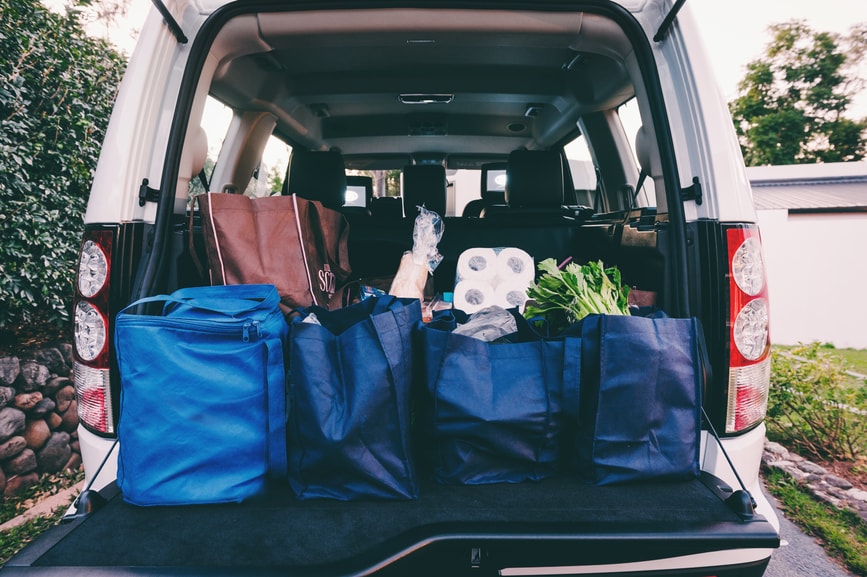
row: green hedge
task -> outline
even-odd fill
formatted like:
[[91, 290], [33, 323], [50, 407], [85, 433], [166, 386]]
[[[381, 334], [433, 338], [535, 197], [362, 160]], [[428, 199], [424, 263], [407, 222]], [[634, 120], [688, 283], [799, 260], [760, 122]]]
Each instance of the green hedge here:
[[87, 37], [74, 13], [56, 14], [44, 8], [38, 0], [0, 0], [0, 208], [0, 330], [15, 333], [32, 331], [34, 325], [59, 328], [67, 325], [77, 256], [87, 196], [116, 91], [125, 66], [125, 59], [104, 41]]
[[775, 347], [772, 351], [772, 385], [769, 397], [767, 425], [769, 438], [810, 458], [852, 461], [867, 452], [867, 385], [847, 376], [845, 363], [817, 342], [785, 349]]

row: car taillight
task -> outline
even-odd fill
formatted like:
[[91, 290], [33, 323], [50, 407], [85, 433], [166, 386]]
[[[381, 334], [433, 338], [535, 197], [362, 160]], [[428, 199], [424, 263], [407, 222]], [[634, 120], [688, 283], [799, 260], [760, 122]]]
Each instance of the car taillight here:
[[109, 302], [109, 283], [112, 251], [115, 239], [115, 231], [106, 229], [87, 229], [80, 249], [73, 307], [74, 381], [76, 390], [79, 419], [89, 429], [97, 433], [114, 434], [114, 424], [110, 383]]
[[770, 380], [770, 351], [768, 291], [759, 230], [755, 225], [743, 225], [726, 229], [726, 237], [728, 257], [729, 327], [728, 341], [729, 369], [726, 427], [726, 433], [737, 433], [753, 427], [764, 419], [767, 409]]

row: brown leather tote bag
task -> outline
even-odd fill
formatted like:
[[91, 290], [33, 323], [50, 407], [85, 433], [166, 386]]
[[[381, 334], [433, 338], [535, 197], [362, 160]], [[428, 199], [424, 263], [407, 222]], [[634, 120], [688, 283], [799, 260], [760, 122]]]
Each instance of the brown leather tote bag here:
[[348, 254], [349, 225], [342, 213], [324, 207], [320, 202], [305, 199], [294, 195], [257, 198], [221, 193], [207, 193], [196, 197], [200, 210], [205, 248], [208, 262], [211, 285], [246, 284], [274, 284], [281, 298], [281, 308], [288, 314], [300, 307], [316, 305], [328, 308], [340, 305], [341, 290], [351, 275]]

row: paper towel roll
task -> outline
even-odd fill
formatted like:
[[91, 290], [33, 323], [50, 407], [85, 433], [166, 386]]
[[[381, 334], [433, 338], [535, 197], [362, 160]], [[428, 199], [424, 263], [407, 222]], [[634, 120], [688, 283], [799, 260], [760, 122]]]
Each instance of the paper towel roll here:
[[471, 248], [462, 252], [459, 258], [457, 266], [457, 275], [459, 279], [491, 280], [496, 276], [498, 259], [495, 251], [490, 248]]
[[469, 314], [476, 312], [481, 309], [495, 304], [495, 290], [489, 283], [482, 281], [473, 279], [460, 281], [455, 288], [454, 293], [454, 307], [463, 311]]
[[499, 276], [502, 281], [509, 281], [518, 280], [530, 282], [534, 279], [535, 275], [534, 264], [533, 258], [527, 253], [519, 248], [508, 247], [502, 249], [497, 256], [497, 263], [496, 267]]
[[518, 307], [522, 313], [527, 299], [527, 289], [529, 285], [529, 281], [519, 280], [509, 280], [500, 283], [495, 290], [494, 303], [506, 309], [511, 308]]

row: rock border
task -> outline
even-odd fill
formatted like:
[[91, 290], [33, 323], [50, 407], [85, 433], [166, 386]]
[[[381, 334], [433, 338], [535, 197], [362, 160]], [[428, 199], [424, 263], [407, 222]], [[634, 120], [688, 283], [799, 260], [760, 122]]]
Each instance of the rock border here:
[[78, 470], [82, 463], [77, 433], [78, 411], [72, 372], [72, 347], [68, 344], [57, 344], [0, 356], [0, 499], [16, 495], [25, 489], [38, 483], [41, 477], [65, 470]]
[[809, 493], [817, 499], [840, 509], [847, 509], [856, 513], [863, 521], [867, 522], [867, 491], [856, 488], [847, 480], [830, 473], [822, 467], [787, 449], [776, 442], [766, 441], [763, 453], [763, 463], [765, 467], [782, 470], [807, 489]]

